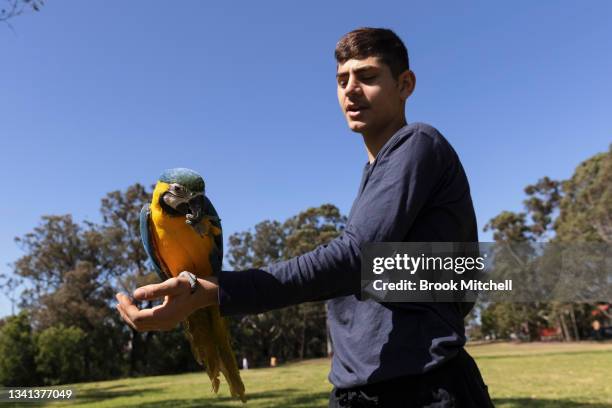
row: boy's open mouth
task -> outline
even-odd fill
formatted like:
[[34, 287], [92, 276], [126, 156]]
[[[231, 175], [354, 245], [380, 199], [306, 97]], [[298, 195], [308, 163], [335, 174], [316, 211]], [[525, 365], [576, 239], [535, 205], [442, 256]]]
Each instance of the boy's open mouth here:
[[346, 112], [349, 117], [353, 118], [358, 116], [362, 114], [364, 110], [369, 109], [365, 106], [355, 104], [351, 104], [346, 107]]

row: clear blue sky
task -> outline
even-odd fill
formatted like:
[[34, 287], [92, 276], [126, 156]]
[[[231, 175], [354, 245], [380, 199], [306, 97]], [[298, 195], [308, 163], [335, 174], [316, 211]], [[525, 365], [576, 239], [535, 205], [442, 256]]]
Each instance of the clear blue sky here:
[[[340, 35], [360, 26], [392, 27], [406, 42], [418, 85], [407, 106], [408, 121], [425, 121], [437, 127], [456, 148], [468, 173], [480, 227], [502, 210], [521, 210], [524, 186], [543, 176], [567, 179], [581, 161], [607, 148], [612, 139], [612, 31], [610, 2], [501, 2], [364, 2], [230, 2], [224, 7], [217, 2], [83, 1], [49, 1], [40, 12], [13, 19], [14, 32], [0, 24], [0, 172], [5, 180], [0, 207], [3, 219], [0, 235], [0, 272], [10, 272], [9, 264], [22, 254], [12, 239], [31, 230], [44, 214], [73, 214], [77, 220], [99, 221], [99, 202], [105, 193], [138, 182], [151, 185], [163, 168], [192, 167], [205, 177], [209, 194], [223, 218], [225, 236], [248, 228], [265, 218], [282, 220], [310, 206], [331, 202], [347, 213], [357, 189], [362, 167], [367, 158], [359, 135], [349, 132], [338, 108], [335, 93], [333, 48]], [[10, 314], [10, 304], [1, 296], [0, 315]], [[481, 240], [491, 239], [489, 233], [481, 233]]]

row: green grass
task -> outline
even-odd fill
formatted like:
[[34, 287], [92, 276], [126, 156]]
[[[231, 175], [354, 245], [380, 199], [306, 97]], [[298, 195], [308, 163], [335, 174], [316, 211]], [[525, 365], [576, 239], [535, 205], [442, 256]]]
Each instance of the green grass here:
[[[591, 343], [551, 344], [517, 344], [502, 343], [467, 347], [469, 353], [474, 356], [480, 368], [496, 407], [573, 408], [579, 407], [592, 408], [612, 407], [612, 343], [600, 344]], [[240, 407], [241, 403], [231, 399], [223, 386], [219, 396], [212, 396], [207, 378], [203, 373], [126, 379], [93, 383], [72, 384], [77, 393], [77, 399], [71, 404], [49, 404], [48, 406], [68, 405], [72, 407], [123, 407], [142, 408], [165, 407], [209, 407], [213, 408]], [[327, 400], [331, 387], [327, 380], [330, 360], [321, 359], [289, 364], [274, 368], [249, 370], [242, 372], [249, 399], [246, 408], [281, 407], [310, 408], [327, 406]]]
[[542, 408], [597, 408], [612, 407], [612, 343], [600, 344], [595, 343], [513, 344], [501, 344], [469, 347], [468, 351], [475, 357], [496, 407], [509, 408], [527, 407]]

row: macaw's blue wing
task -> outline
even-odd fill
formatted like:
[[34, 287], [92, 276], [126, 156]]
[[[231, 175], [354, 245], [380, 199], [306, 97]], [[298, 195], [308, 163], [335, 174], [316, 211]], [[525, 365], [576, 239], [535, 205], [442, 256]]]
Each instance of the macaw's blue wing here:
[[[220, 234], [214, 236], [215, 247], [211, 252], [209, 256], [209, 260], [211, 264], [214, 276], [218, 276], [218, 275], [222, 268], [223, 250], [223, 237], [222, 232], [218, 233]], [[205, 202], [204, 206], [206, 215], [211, 216], [211, 223], [221, 231], [222, 229], [220, 219], [216, 210], [212, 203], [208, 198], [209, 197], [204, 196]]]
[[140, 230], [141, 238], [145, 251], [149, 258], [156, 272], [162, 281], [164, 281], [168, 278], [162, 269], [160, 260], [158, 259], [157, 254], [150, 231], [150, 204], [145, 204], [142, 209], [140, 215]]

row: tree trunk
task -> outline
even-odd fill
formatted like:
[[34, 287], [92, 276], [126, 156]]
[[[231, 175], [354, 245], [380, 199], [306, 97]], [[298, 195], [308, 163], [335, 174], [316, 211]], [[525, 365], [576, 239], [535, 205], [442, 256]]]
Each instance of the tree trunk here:
[[580, 340], [580, 336], [576, 321], [575, 313], [573, 305], [570, 305], [570, 315], [572, 323], [573, 330], [574, 332], [574, 337], [576, 341], [579, 341]]
[[137, 374], [137, 370], [139, 355], [141, 348], [141, 340], [140, 333], [132, 328], [132, 337], [130, 355], [130, 359], [129, 372], [130, 376]]
[[571, 337], [568, 330], [567, 326], [565, 322], [564, 315], [563, 311], [561, 311], [559, 315], [561, 325], [563, 336], [563, 340], [566, 341], [571, 341]]

